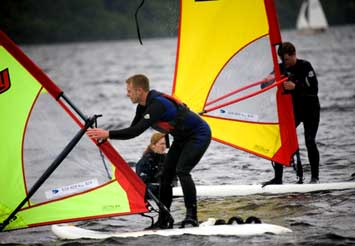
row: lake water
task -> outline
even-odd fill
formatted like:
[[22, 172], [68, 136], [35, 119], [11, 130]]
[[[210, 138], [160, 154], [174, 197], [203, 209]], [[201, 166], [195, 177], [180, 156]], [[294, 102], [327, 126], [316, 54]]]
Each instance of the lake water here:
[[[232, 236], [194, 236], [188, 235], [169, 237], [150, 236], [134, 239], [81, 240], [61, 241], [52, 234], [49, 226], [1, 233], [0, 244], [45, 245], [184, 245], [336, 245], [355, 245], [355, 190], [300, 194], [274, 195], [257, 195], [219, 199], [199, 199], [199, 219], [203, 220], [212, 217], [227, 219], [232, 216], [239, 215], [245, 218], [251, 215], [259, 216], [264, 222], [282, 225], [292, 229], [293, 233], [278, 236], [268, 235], [241, 238]], [[119, 128], [129, 125], [136, 108], [125, 96], [125, 79], [132, 74], [143, 73], [150, 77], [152, 87], [158, 90], [170, 93], [173, 79], [176, 49], [176, 39], [146, 39], [141, 47], [136, 39], [125, 41], [23, 46], [23, 50], [59, 85], [79, 108], [87, 114], [101, 113], [104, 117], [98, 121], [101, 128]], [[320, 173], [320, 182], [332, 182], [355, 181], [355, 26], [331, 27], [327, 32], [315, 35], [301, 35], [295, 31], [282, 31], [283, 40], [292, 41], [298, 50], [298, 57], [309, 60], [315, 68], [319, 82], [319, 95], [322, 107], [320, 124], [317, 140], [321, 156]], [[213, 142], [202, 160], [192, 172], [196, 184], [249, 184], [260, 183], [273, 177], [273, 171], [269, 162], [218, 143]], [[122, 230], [126, 231], [139, 230], [148, 225], [149, 221], [138, 215], [82, 222], [79, 224], [87, 228], [111, 231]], [[111, 141], [127, 161], [137, 161], [151, 134], [149, 131], [135, 139], [127, 141]], [[305, 149], [302, 129], [301, 125], [298, 130], [301, 154], [304, 165], [306, 182], [310, 179], [310, 170]], [[182, 199], [177, 199], [173, 204], [172, 211], [177, 221], [183, 218], [184, 208]], [[293, 168], [286, 168], [284, 175], [284, 183], [292, 183], [297, 180]]]

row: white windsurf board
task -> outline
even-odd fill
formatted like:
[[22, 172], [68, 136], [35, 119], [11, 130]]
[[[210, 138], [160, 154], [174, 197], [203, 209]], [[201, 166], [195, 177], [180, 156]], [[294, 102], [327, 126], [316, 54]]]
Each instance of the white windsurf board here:
[[[199, 196], [219, 197], [232, 196], [238, 196], [258, 194], [273, 194], [296, 193], [302, 193], [322, 191], [338, 190], [351, 189], [355, 189], [355, 182], [336, 182], [334, 183], [329, 183], [307, 184], [292, 184], [272, 185], [268, 185], [263, 188], [261, 184], [249, 185], [206, 185], [196, 186], [197, 194]], [[177, 186], [178, 187], [173, 187], [173, 195], [178, 197], [183, 195], [181, 187]]]
[[198, 227], [182, 228], [158, 230], [147, 230], [132, 232], [104, 232], [86, 229], [71, 225], [52, 225], [51, 229], [55, 235], [61, 239], [78, 239], [82, 238], [95, 239], [103, 239], [113, 237], [119, 237], [123, 238], [130, 237], [139, 237], [147, 235], [151, 235], [170, 236], [187, 234], [200, 235], [222, 235], [245, 236], [261, 235], [266, 233], [271, 234], [280, 234], [292, 232], [290, 229], [277, 225], [264, 223], [258, 224], [250, 224], [214, 225], [214, 223], [215, 219], [211, 218], [209, 220], [203, 223]]

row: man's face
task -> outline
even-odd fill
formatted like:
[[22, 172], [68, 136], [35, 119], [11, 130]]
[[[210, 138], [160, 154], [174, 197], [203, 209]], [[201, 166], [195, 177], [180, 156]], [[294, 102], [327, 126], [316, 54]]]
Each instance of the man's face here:
[[132, 83], [128, 83], [126, 84], [127, 94], [127, 98], [128, 96], [133, 104], [138, 103], [139, 103], [140, 95], [141, 94], [139, 88], [135, 88]]
[[290, 54], [284, 54], [284, 61], [286, 68], [290, 67], [296, 64], [296, 54], [288, 55]]

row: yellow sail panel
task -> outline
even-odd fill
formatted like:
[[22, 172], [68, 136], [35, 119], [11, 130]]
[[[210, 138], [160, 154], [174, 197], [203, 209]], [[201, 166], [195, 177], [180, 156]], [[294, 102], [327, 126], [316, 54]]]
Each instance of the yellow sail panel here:
[[68, 221], [79, 220], [109, 216], [127, 213], [131, 210], [127, 202], [128, 198], [122, 187], [118, 186], [116, 182], [112, 182], [90, 192], [85, 192], [81, 194], [63, 199], [55, 200], [50, 202], [38, 204], [23, 210], [19, 211], [13, 223], [8, 226], [7, 230], [44, 225], [49, 221], [52, 223], [58, 223]]
[[4, 89], [0, 94], [0, 112], [1, 116], [0, 125], [0, 138], [2, 142], [0, 146], [0, 169], [2, 173], [7, 174], [0, 178], [0, 183], [1, 187], [8, 187], [0, 189], [0, 197], [5, 198], [12, 198], [10, 199], [3, 199], [0, 203], [0, 209], [15, 206], [26, 196], [25, 185], [23, 182], [22, 168], [22, 152], [23, 136], [27, 120], [33, 104], [37, 97], [41, 89], [41, 85], [27, 72], [23, 68], [8, 52], [3, 46], [0, 46], [0, 62], [1, 80], [5, 77], [3, 71], [7, 71], [6, 76], [9, 81], [6, 92]]
[[206, 99], [210, 89], [214, 81], [221, 70], [227, 62], [235, 53], [250, 42], [268, 33], [268, 28], [264, 2], [259, 0], [244, 1], [234, 0], [196, 2], [193, 0], [182, 0], [179, 45], [179, 49], [174, 91], [174, 95], [189, 105], [191, 109], [198, 112], [202, 111]]
[[[222, 142], [226, 140], [233, 139], [233, 144], [234, 146], [243, 150], [248, 150], [249, 152], [256, 153], [266, 158], [271, 158], [279, 148], [281, 144], [280, 139], [278, 136], [279, 128], [278, 124], [251, 124], [246, 122], [226, 121], [221, 121], [221, 120], [209, 117], [205, 117], [205, 119], [213, 130], [213, 134], [214, 138]], [[272, 139], [269, 137], [270, 135], [275, 137]]]

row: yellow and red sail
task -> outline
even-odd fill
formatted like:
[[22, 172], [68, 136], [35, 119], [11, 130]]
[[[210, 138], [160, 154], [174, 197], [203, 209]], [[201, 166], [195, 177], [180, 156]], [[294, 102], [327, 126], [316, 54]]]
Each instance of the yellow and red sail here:
[[[286, 79], [281, 76], [276, 51], [277, 45], [281, 44], [281, 38], [274, 4], [273, 0], [220, 0], [210, 1], [182, 0], [175, 74], [173, 95], [188, 105], [193, 111], [201, 113], [203, 118], [211, 125], [213, 139], [270, 160], [289, 165], [292, 156], [298, 148], [297, 137], [294, 122], [291, 99], [290, 95], [284, 92], [281, 83]], [[270, 74], [274, 74], [274, 81], [266, 79]]]

